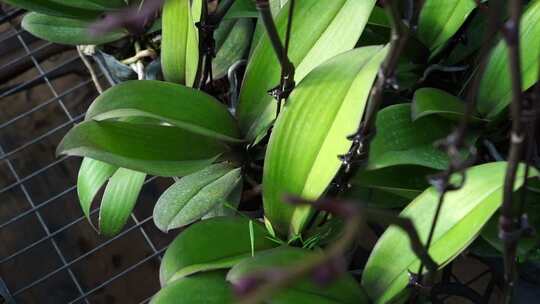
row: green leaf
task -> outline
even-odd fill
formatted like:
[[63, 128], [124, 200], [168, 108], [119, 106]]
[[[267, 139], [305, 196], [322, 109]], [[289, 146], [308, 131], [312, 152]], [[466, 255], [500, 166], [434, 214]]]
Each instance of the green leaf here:
[[258, 18], [258, 12], [254, 2], [250, 0], [235, 0], [235, 1], [225, 16], [225, 20], [229, 19], [242, 18]]
[[225, 271], [214, 271], [212, 272], [202, 273], [177, 280], [160, 290], [151, 300], [149, 304], [230, 304], [235, 302], [231, 286], [225, 281]]
[[134, 207], [145, 180], [147, 174], [123, 168], [119, 168], [110, 179], [105, 189], [100, 208], [99, 221], [100, 232], [104, 235], [110, 237], [115, 235], [120, 232], [123, 227], [126, 223]]
[[488, 25], [487, 26], [488, 21], [485, 14], [480, 13], [475, 15], [463, 33], [463, 38], [466, 43], [460, 43], [456, 45], [448, 56], [446, 63], [448, 65], [454, 65], [468, 58], [478, 50], [479, 50], [482, 45], [484, 41]]
[[120, 39], [128, 35], [128, 32], [124, 30], [114, 30], [102, 35], [91, 35], [88, 29], [92, 22], [80, 20], [53, 16], [36, 13], [29, 13], [24, 16], [22, 23], [22, 27], [33, 35], [48, 41], [56, 43], [72, 45], [93, 44], [103, 44]]
[[215, 59], [212, 61], [214, 78], [218, 79], [226, 76], [230, 66], [239, 60], [241, 60], [247, 52], [249, 48], [254, 26], [251, 20], [243, 18], [244, 19], [232, 20], [224, 20], [220, 26], [216, 31], [216, 44], [218, 51]]
[[[101, 10], [116, 9], [121, 8], [127, 6], [126, 0], [50, 0], [50, 2], [54, 2], [63, 5], [82, 9], [95, 10]], [[35, 2], [44, 2], [42, 1], [34, 1]]]
[[475, 0], [447, 0], [443, 1], [437, 0], [426, 0], [423, 6], [419, 17], [418, 32], [418, 36], [421, 41], [433, 51], [440, 47], [457, 32], [472, 11], [476, 8]]
[[198, 62], [198, 57], [194, 55], [198, 50], [198, 45], [195, 43], [198, 39], [195, 24], [194, 14], [196, 10], [196, 5], [193, 6], [194, 12], [189, 0], [166, 0], [163, 7], [162, 22], [162, 36], [161, 53], [162, 69], [165, 80], [172, 82], [185, 84], [190, 87], [193, 83]]
[[[238, 217], [218, 217], [196, 223], [186, 229], [171, 243], [164, 256], [160, 268], [160, 281], [163, 286], [177, 279], [202, 271], [230, 268], [243, 258], [251, 255], [251, 246], [249, 226], [249, 219]], [[275, 243], [266, 238], [266, 231], [262, 225], [256, 224], [253, 228], [255, 239], [254, 249], [257, 251], [275, 247]]]
[[[477, 100], [478, 111], [488, 119], [492, 119], [498, 116], [509, 104], [511, 100], [511, 81], [509, 69], [508, 49], [504, 40], [500, 40], [492, 52], [483, 77], [480, 84]], [[521, 20], [520, 35], [520, 45], [521, 71], [523, 79], [522, 89], [525, 90], [531, 87], [538, 79], [538, 67], [540, 63], [540, 58], [538, 55], [540, 51], [540, 39], [536, 38], [540, 36], [540, 1], [533, 1], [523, 15]]]
[[[295, 81], [299, 82], [314, 68], [331, 57], [348, 50], [354, 47], [368, 19], [375, 2], [374, 0], [335, 0], [331, 1], [298, 1], [295, 6], [291, 35], [291, 42], [288, 55], [296, 68]], [[238, 112], [241, 128], [247, 138], [251, 141], [272, 122], [275, 117], [276, 104], [266, 91], [278, 85], [281, 70], [266, 33], [260, 40], [255, 40], [257, 44], [253, 52], [247, 68], [241, 92]], [[277, 32], [284, 33], [286, 29], [290, 2], [286, 3], [276, 18]]]
[[434, 142], [447, 136], [452, 130], [453, 126], [447, 121], [439, 119], [435, 117], [427, 117], [413, 122], [411, 118], [411, 108], [410, 104], [396, 104], [388, 107], [380, 111], [377, 116], [376, 125], [377, 132], [370, 146], [369, 159], [367, 168], [371, 170], [400, 165], [417, 165], [437, 169], [445, 169], [448, 164], [448, 158], [446, 154], [440, 150], [434, 147]]
[[315, 200], [321, 195], [331, 181], [341, 165], [338, 156], [347, 152], [352, 143], [346, 137], [355, 132], [362, 117], [364, 108], [372, 85], [380, 65], [388, 49], [378, 46], [356, 49], [335, 57], [315, 69], [302, 81], [291, 95], [276, 123], [269, 142], [264, 167], [263, 186], [264, 190], [263, 194], [265, 214], [280, 235], [287, 235], [291, 228], [294, 235], [300, 233], [310, 213], [309, 208], [304, 207], [296, 208], [281, 201], [284, 194], [292, 194]]
[[218, 205], [223, 203], [226, 198], [236, 186], [241, 179], [240, 173], [240, 169], [236, 169], [229, 164], [225, 163], [210, 166], [202, 170], [186, 176], [175, 183], [170, 187], [161, 195], [154, 208], [153, 217], [155, 225], [164, 232], [187, 225], [199, 219]]
[[162, 121], [194, 133], [228, 141], [239, 141], [239, 132], [235, 120], [224, 105], [211, 96], [201, 91], [176, 84], [151, 80], [143, 81], [126, 81], [107, 90], [96, 99], [89, 108], [86, 115], [86, 120], [102, 120], [114, 118], [139, 117], [146, 117]]
[[77, 182], [77, 192], [82, 210], [86, 217], [90, 220], [90, 211], [92, 203], [96, 195], [99, 190], [113, 174], [117, 171], [118, 167], [100, 161], [85, 157], [80, 167]]
[[350, 182], [353, 189], [356, 187], [362, 187], [386, 191], [387, 192], [410, 199], [414, 198], [424, 190], [429, 187], [428, 178], [427, 180], [428, 175], [436, 173], [436, 171], [431, 169], [419, 166], [394, 166], [378, 170], [362, 171], [359, 172], [351, 178]]
[[225, 145], [210, 138], [201, 136], [175, 127], [108, 121], [86, 121], [75, 126], [67, 133], [57, 148], [57, 154], [63, 154], [75, 156], [85, 156], [121, 167], [160, 176], [180, 176], [192, 173], [209, 165], [221, 154], [229, 150]]
[[66, 5], [49, 0], [5, 0], [3, 1], [9, 4], [26, 10], [48, 15], [60, 17], [66, 17], [87, 19], [88, 20], [97, 18], [103, 12], [101, 11], [81, 9], [73, 6]]
[[[453, 259], [469, 245], [476, 237], [484, 225], [500, 206], [502, 197], [502, 190], [507, 162], [497, 162], [475, 166], [466, 171], [466, 183], [460, 190], [447, 192], [435, 230], [429, 252], [434, 261], [442, 267]], [[362, 284], [370, 297], [376, 303], [387, 303], [399, 297], [406, 289], [408, 282], [408, 271], [417, 271], [420, 262], [411, 249], [407, 235], [401, 229], [394, 227], [389, 227], [378, 241], [369, 258], [363, 273]], [[414, 200], [401, 212], [400, 216], [410, 218], [419, 234], [421, 240], [425, 243], [430, 229], [439, 198], [439, 193], [435, 188], [430, 187]], [[515, 190], [522, 186], [525, 167], [521, 166], [516, 179]], [[539, 174], [535, 171], [531, 176]], [[458, 181], [460, 176], [455, 176]]]
[[[344, 274], [336, 280], [328, 285], [323, 287], [314, 283], [308, 278], [304, 278], [293, 285], [283, 289], [275, 294], [268, 302], [272, 304], [285, 303], [334, 303], [349, 304], [369, 303], [368, 299], [356, 280], [350, 274]], [[227, 275], [227, 280], [235, 283], [245, 277], [257, 272], [270, 269], [275, 270], [281, 268], [297, 266], [320, 254], [304, 249], [289, 247], [280, 247], [274, 249], [258, 252], [254, 257], [245, 259], [233, 267]]]
[[[461, 99], [442, 90], [434, 88], [422, 88], [415, 91], [412, 106], [412, 118], [414, 122], [420, 118], [432, 115], [437, 115], [453, 121], [460, 121], [464, 116], [466, 105]], [[487, 121], [473, 114], [469, 120], [473, 123], [487, 122]]]

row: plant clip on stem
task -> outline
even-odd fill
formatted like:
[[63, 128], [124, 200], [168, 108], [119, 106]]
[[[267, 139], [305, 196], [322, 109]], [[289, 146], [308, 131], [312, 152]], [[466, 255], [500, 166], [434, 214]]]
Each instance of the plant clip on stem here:
[[398, 1], [392, 0], [385, 0], [381, 2], [385, 9], [391, 23], [392, 31], [391, 35], [390, 50], [378, 73], [377, 79], [370, 93], [370, 97], [368, 101], [366, 112], [363, 120], [358, 127], [355, 133], [347, 137], [352, 142], [352, 146], [346, 154], [338, 156], [342, 164], [340, 169], [330, 187], [333, 188], [328, 192], [341, 192], [349, 187], [348, 182], [350, 178], [367, 162], [369, 150], [369, 145], [376, 132], [375, 127], [375, 122], [378, 111], [382, 103], [383, 91], [388, 88], [398, 89], [398, 86], [395, 74], [399, 60], [407, 41], [409, 33], [409, 29], [403, 22], [398, 9], [399, 5]]
[[294, 10], [295, 0], [290, 0], [290, 4], [288, 18], [287, 29], [285, 37], [285, 45], [282, 44], [281, 40], [271, 13], [269, 2], [268, 0], [256, 0], [256, 5], [268, 35], [281, 67], [281, 73], [280, 84], [268, 92], [273, 97], [278, 101], [276, 115], [279, 115], [282, 102], [286, 100], [295, 87], [295, 83], [294, 79], [295, 73], [295, 68], [288, 56], [288, 52], [291, 33]]
[[[344, 255], [361, 231], [366, 221], [394, 225], [402, 229], [408, 236], [412, 250], [425, 265], [430, 273], [434, 273], [437, 269], [437, 264], [429, 255], [426, 248], [422, 244], [416, 229], [410, 219], [395, 216], [384, 211], [362, 207], [358, 203], [333, 199], [322, 199], [315, 201], [311, 201], [296, 197], [286, 197], [284, 201], [297, 205], [309, 205], [320, 211], [326, 211], [344, 219], [345, 223], [342, 236], [322, 254], [315, 256], [300, 263], [296, 267], [264, 270], [257, 272], [243, 279], [237, 287], [240, 292], [242, 304], [260, 303], [281, 289], [289, 286], [298, 280], [308, 275], [315, 279], [321, 279], [321, 283], [327, 283], [332, 280], [339, 274], [344, 272], [346, 267]], [[317, 276], [318, 270], [332, 268], [331, 273], [336, 275], [329, 278]]]
[[216, 55], [216, 44], [214, 36], [214, 33], [228, 11], [232, 6], [236, 0], [226, 0], [221, 2], [215, 12], [208, 12], [208, 1], [202, 0], [203, 1], [200, 21], [195, 24], [199, 32], [199, 60], [197, 73], [195, 79], [195, 88], [204, 89], [207, 84], [211, 85], [213, 81], [212, 62]]

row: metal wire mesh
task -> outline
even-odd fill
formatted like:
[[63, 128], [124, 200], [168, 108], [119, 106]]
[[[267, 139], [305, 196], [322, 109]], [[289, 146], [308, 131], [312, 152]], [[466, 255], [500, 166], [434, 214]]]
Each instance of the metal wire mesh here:
[[[20, 28], [19, 23], [23, 11], [2, 5], [0, 12], [0, 300], [6, 303], [144, 303], [159, 289], [157, 273], [160, 258], [171, 238], [159, 232], [151, 221], [151, 210], [158, 195], [170, 181], [153, 178], [147, 180], [140, 197], [138, 205], [124, 231], [112, 239], [101, 238], [84, 217], [78, 203], [76, 191], [76, 176], [80, 159], [54, 156], [56, 145], [72, 125], [82, 120], [84, 112], [97, 93], [91, 80], [75, 49], [50, 43], [36, 39]], [[97, 218], [99, 207], [95, 206], [91, 213], [93, 220]], [[105, 76], [98, 74], [99, 80], [106, 83]]]

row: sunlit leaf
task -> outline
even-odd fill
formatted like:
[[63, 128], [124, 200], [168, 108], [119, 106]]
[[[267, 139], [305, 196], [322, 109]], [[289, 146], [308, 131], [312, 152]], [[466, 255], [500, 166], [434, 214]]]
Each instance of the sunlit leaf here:
[[203, 135], [229, 141], [239, 141], [239, 132], [235, 120], [224, 105], [211, 96], [201, 91], [180, 85], [159, 81], [146, 80], [148, 81], [128, 81], [112, 87], [99, 96], [90, 106], [86, 115], [86, 119], [102, 120], [111, 118], [146, 117], [162, 121], [186, 130]]
[[99, 222], [100, 233], [106, 236], [113, 236], [120, 232], [123, 227], [126, 223], [130, 214], [131, 214], [145, 180], [146, 174], [139, 172], [123, 168], [119, 168], [110, 179], [105, 189], [103, 197], [100, 205]]
[[317, 68], [304, 79], [290, 97], [276, 123], [267, 149], [263, 180], [263, 191], [265, 214], [279, 234], [286, 236], [291, 228], [294, 235], [299, 233], [309, 216], [310, 210], [304, 207], [296, 208], [282, 201], [283, 195], [291, 194], [313, 199], [321, 195], [336, 173], [341, 165], [338, 156], [347, 152], [352, 143], [346, 137], [355, 132], [361, 118], [372, 85], [380, 65], [388, 49], [379, 46], [356, 49], [335, 57]]
[[75, 19], [46, 15], [38, 13], [30, 13], [24, 16], [22, 23], [22, 27], [33, 35], [48, 41], [62, 44], [75, 45], [79, 45], [102, 44], [114, 41], [129, 35], [126, 30], [114, 30], [102, 35], [92, 35], [88, 29], [92, 22]]
[[[289, 57], [296, 66], [295, 80], [299, 82], [314, 68], [331, 57], [348, 50], [354, 47], [368, 19], [375, 2], [374, 0], [359, 1], [355, 0], [334, 0], [332, 1], [297, 1], [295, 6], [293, 19]], [[254, 40], [257, 44], [251, 56], [242, 87], [238, 112], [241, 127], [248, 140], [252, 140], [271, 123], [275, 116], [276, 104], [266, 92], [279, 83], [280, 67], [266, 33], [260, 41]], [[290, 2], [286, 3], [276, 18], [278, 32], [284, 33], [286, 28]]]
[[163, 75], [167, 81], [184, 84], [192, 86], [198, 62], [198, 56], [194, 56], [198, 49], [198, 45], [196, 43], [198, 39], [195, 24], [194, 14], [196, 15], [197, 4], [193, 4], [193, 12], [190, 0], [166, 0], [163, 7], [162, 22], [162, 33], [161, 56]]
[[213, 165], [192, 174], [184, 177], [167, 189], [160, 197], [154, 208], [153, 218], [156, 226], [164, 232], [187, 225], [199, 219], [218, 205], [223, 203], [226, 198], [236, 186], [241, 179], [240, 173], [240, 169], [235, 169], [232, 165], [225, 163]]
[[[325, 286], [318, 285], [310, 280], [310, 278], [304, 278], [276, 293], [268, 302], [273, 304], [282, 303], [339, 303], [343, 304], [348, 303], [353, 304], [370, 303], [364, 292], [354, 278], [348, 274], [344, 274], [331, 283]], [[258, 252], [254, 257], [245, 259], [233, 267], [227, 274], [227, 280], [234, 283], [245, 277], [258, 271], [267, 270], [277, 270], [280, 268], [297, 266], [319, 254], [305, 249], [289, 247], [280, 247], [274, 249]]]
[[160, 176], [180, 176], [194, 172], [208, 166], [221, 154], [228, 150], [227, 146], [215, 140], [192, 133], [179, 128], [149, 124], [141, 124], [107, 121], [86, 121], [75, 126], [67, 134], [57, 148], [57, 153], [75, 156], [85, 156], [121, 167]]
[[[252, 247], [250, 237], [249, 219], [241, 217], [217, 217], [196, 223], [184, 230], [169, 246], [163, 258], [160, 268], [160, 281], [163, 286], [175, 280], [197, 272], [229, 268], [233, 266], [244, 258], [251, 255]], [[254, 247], [256, 251], [272, 248], [277, 245], [265, 237], [266, 231], [262, 225], [257, 223], [253, 228], [255, 242]]]
[[421, 41], [433, 51], [441, 46], [456, 33], [476, 6], [475, 0], [426, 0], [422, 8], [419, 19], [418, 30], [418, 36]]
[[[484, 116], [490, 119], [497, 117], [509, 104], [511, 100], [511, 76], [509, 70], [508, 48], [505, 41], [501, 40], [494, 49], [489, 60], [485, 73], [481, 81], [478, 96], [478, 111]], [[520, 40], [521, 70], [523, 79], [522, 88], [525, 91], [538, 81], [538, 67], [540, 63], [540, 39], [536, 38], [540, 36], [540, 1], [534, 1], [528, 7], [521, 19], [520, 36]]]
[[199, 274], [177, 280], [168, 285], [162, 289], [154, 296], [150, 302], [152, 304], [230, 304], [235, 302], [231, 286], [225, 279], [225, 271], [213, 271]]
[[[476, 237], [484, 225], [500, 206], [502, 198], [502, 190], [507, 162], [497, 162], [475, 166], [467, 170], [467, 176], [465, 186], [457, 191], [450, 191], [446, 195], [434, 233], [429, 253], [435, 262], [442, 267], [453, 259], [469, 245]], [[408, 237], [400, 228], [390, 226], [379, 239], [370, 256], [363, 273], [362, 284], [371, 299], [378, 303], [387, 303], [394, 300], [405, 292], [409, 280], [408, 271], [417, 272], [420, 262], [411, 249]], [[439, 194], [435, 188], [430, 187], [415, 199], [399, 214], [411, 219], [423, 242], [427, 239], [439, 198]], [[516, 178], [515, 189], [521, 187], [525, 168], [521, 166]], [[538, 174], [535, 170], [531, 177]], [[454, 180], [461, 180], [458, 175]]]
[[77, 191], [81, 207], [86, 217], [90, 220], [90, 211], [92, 203], [99, 190], [116, 171], [117, 171], [118, 167], [99, 161], [85, 157], [80, 167], [77, 182]]

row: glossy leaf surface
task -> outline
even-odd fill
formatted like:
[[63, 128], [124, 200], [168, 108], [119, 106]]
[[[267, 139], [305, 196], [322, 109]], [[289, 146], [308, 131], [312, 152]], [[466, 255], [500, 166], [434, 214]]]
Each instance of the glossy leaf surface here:
[[418, 36], [421, 41], [433, 51], [442, 45], [456, 33], [476, 6], [475, 0], [426, 0], [422, 8], [419, 19], [418, 30]]
[[347, 152], [351, 143], [346, 137], [355, 132], [361, 118], [373, 82], [380, 65], [385, 56], [387, 49], [379, 46], [356, 49], [335, 57], [318, 67], [304, 79], [290, 97], [276, 123], [267, 148], [263, 180], [263, 192], [265, 215], [282, 236], [288, 234], [291, 227], [293, 234], [299, 233], [310, 213], [308, 207], [296, 208], [283, 202], [282, 197], [286, 194], [298, 195], [310, 199], [314, 199], [321, 195], [334, 176], [341, 165], [338, 156]]
[[164, 232], [187, 225], [199, 219], [211, 210], [224, 202], [224, 201], [241, 180], [240, 169], [236, 169], [229, 164], [225, 163], [210, 166], [202, 170], [184, 177], [167, 189], [160, 197], [155, 206], [153, 214], [153, 219], [156, 226]]
[[89, 20], [97, 18], [103, 11], [90, 10], [82, 9], [72, 6], [67, 5], [53, 1], [49, 0], [5, 0], [4, 2], [17, 7], [30, 11], [48, 15], [62, 17], [81, 18]]
[[[308, 278], [304, 278], [297, 283], [282, 290], [275, 294], [268, 302], [272, 304], [285, 303], [329, 303], [354, 304], [368, 303], [368, 299], [359, 285], [352, 276], [348, 274], [344, 274], [328, 285], [324, 286], [317, 285]], [[304, 249], [289, 247], [281, 247], [259, 252], [254, 257], [245, 259], [233, 267], [227, 275], [227, 280], [233, 283], [237, 282], [242, 278], [259, 271], [271, 269], [276, 270], [287, 267], [293, 267], [305, 262], [314, 257], [317, 253]]]
[[[429, 252], [434, 261], [442, 267], [454, 258], [474, 240], [484, 225], [501, 205], [503, 183], [507, 162], [497, 162], [475, 166], [467, 170], [467, 176], [465, 186], [459, 190], [447, 193], [442, 207]], [[378, 241], [369, 258], [362, 277], [362, 285], [372, 300], [376, 303], [386, 303], [394, 299], [405, 291], [408, 283], [408, 270], [417, 271], [419, 264], [419, 260], [411, 250], [408, 237], [403, 231], [395, 227], [389, 227]], [[408, 205], [399, 215], [410, 218], [413, 222], [423, 243], [426, 241], [437, 205], [439, 194], [435, 188], [430, 187]], [[523, 165], [517, 173], [515, 188], [522, 186], [524, 170]]]
[[123, 168], [119, 168], [110, 179], [105, 189], [103, 197], [100, 205], [99, 222], [100, 232], [106, 236], [113, 236], [120, 232], [127, 221], [132, 212], [146, 177], [147, 174]]
[[214, 78], [218, 79], [227, 75], [228, 70], [230, 66], [239, 60], [241, 60], [247, 52], [250, 45], [254, 27], [253, 22], [245, 18], [235, 20], [224, 20], [215, 33], [216, 39], [216, 46], [218, 50], [216, 56], [212, 62], [213, 68]]
[[[242, 217], [218, 217], [195, 223], [186, 229], [171, 243], [164, 256], [160, 268], [160, 281], [163, 286], [175, 280], [198, 272], [219, 269], [230, 268], [242, 259], [251, 255], [251, 247], [249, 220]], [[271, 248], [277, 245], [266, 238], [266, 229], [258, 223], [253, 223], [254, 241], [254, 249], [257, 251]]]
[[[358, 1], [354, 0], [339, 0], [327, 1], [309, 0], [307, 1], [298, 1], [295, 6], [292, 27], [289, 57], [296, 67], [295, 81], [299, 82], [314, 68], [331, 57], [353, 48], [359, 38], [373, 8], [375, 1], [371, 0]], [[268, 36], [264, 34], [260, 41], [256, 40], [256, 45], [247, 68], [240, 96], [240, 102], [238, 111], [241, 128], [247, 139], [252, 140], [270, 124], [275, 117], [276, 104], [266, 92], [279, 83], [280, 67], [269, 40]], [[290, 2], [286, 3], [276, 18], [278, 32], [284, 33], [286, 28]]]
[[207, 166], [215, 160], [219, 155], [228, 150], [225, 145], [210, 138], [201, 136], [175, 127], [107, 121], [86, 121], [75, 126], [67, 134], [57, 148], [57, 153], [75, 156], [85, 156], [121, 167], [160, 176], [180, 176], [194, 172]]
[[96, 99], [89, 108], [86, 115], [86, 120], [103, 120], [112, 118], [145, 117], [159, 120], [195, 133], [228, 141], [239, 141], [239, 132], [235, 120], [224, 105], [211, 96], [201, 91], [175, 84], [159, 81], [148, 80], [146, 81], [126, 81], [107, 90]]
[[128, 32], [124, 30], [116, 30], [100, 35], [91, 35], [88, 29], [91, 24], [91, 22], [74, 19], [53, 16], [36, 13], [30, 13], [24, 16], [22, 23], [22, 27], [35, 36], [51, 42], [72, 45], [87, 45], [94, 44], [98, 45], [114, 41], [127, 36]]
[[150, 302], [152, 304], [228, 304], [235, 303], [232, 289], [229, 283], [225, 281], [225, 271], [214, 271], [198, 274], [177, 280], [162, 289], [154, 296]]
[[[480, 113], [489, 119], [497, 117], [509, 104], [511, 100], [511, 81], [509, 69], [508, 49], [505, 41], [501, 40], [496, 46], [491, 55], [479, 88], [477, 106]], [[523, 91], [529, 88], [538, 81], [538, 67], [540, 63], [540, 58], [538, 55], [540, 51], [540, 39], [536, 38], [540, 36], [540, 1], [533, 1], [524, 13], [521, 20], [520, 35], [521, 71], [523, 79], [522, 86]]]

